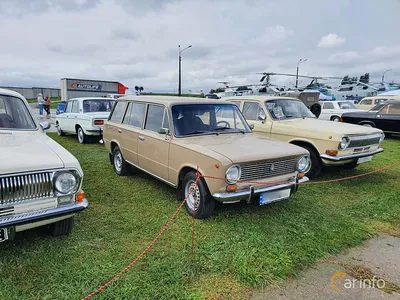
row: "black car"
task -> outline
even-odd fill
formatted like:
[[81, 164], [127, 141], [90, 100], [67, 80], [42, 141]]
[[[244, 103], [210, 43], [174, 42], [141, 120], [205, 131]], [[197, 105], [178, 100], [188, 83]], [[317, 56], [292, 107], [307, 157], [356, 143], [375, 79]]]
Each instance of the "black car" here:
[[371, 110], [363, 112], [348, 112], [342, 114], [341, 121], [343, 122], [378, 128], [387, 133], [400, 133], [400, 100], [390, 100], [383, 103], [381, 103], [372, 108]]

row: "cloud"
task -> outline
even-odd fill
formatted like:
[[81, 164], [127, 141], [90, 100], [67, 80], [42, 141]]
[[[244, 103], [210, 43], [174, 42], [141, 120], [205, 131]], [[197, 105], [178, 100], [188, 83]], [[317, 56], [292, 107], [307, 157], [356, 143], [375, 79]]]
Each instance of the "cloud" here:
[[317, 46], [321, 48], [331, 48], [341, 46], [345, 43], [345, 39], [340, 37], [336, 34], [332, 33], [329, 33], [321, 38]]

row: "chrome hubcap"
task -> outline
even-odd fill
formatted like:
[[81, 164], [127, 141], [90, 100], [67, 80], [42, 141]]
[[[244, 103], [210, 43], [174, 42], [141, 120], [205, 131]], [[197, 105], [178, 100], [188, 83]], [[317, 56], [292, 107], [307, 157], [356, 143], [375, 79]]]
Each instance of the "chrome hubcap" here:
[[122, 168], [122, 156], [120, 152], [117, 152], [115, 156], [114, 157], [114, 165], [117, 171], [120, 172]]
[[[187, 199], [187, 206], [193, 211], [197, 211], [200, 203], [200, 193], [199, 189], [197, 185], [193, 188], [191, 187], [193, 186], [195, 182], [192, 180], [191, 180], [187, 182], [185, 188], [185, 196]], [[192, 188], [191, 194], [189, 196], [189, 193]]]
[[83, 132], [81, 128], [79, 128], [78, 131], [78, 138], [80, 143], [84, 142], [83, 141]]

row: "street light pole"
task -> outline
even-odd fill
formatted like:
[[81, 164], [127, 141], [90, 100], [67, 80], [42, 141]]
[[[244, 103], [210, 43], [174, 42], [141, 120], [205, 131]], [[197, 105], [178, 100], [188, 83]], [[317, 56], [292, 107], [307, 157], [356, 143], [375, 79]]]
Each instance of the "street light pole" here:
[[389, 72], [393, 69], [390, 69], [386, 70], [384, 73], [383, 71], [382, 78], [382, 83], [384, 83], [384, 76], [386, 72]]
[[181, 53], [186, 50], [192, 47], [192, 45], [190, 45], [182, 50], [180, 50], [180, 45], [178, 45], [179, 53], [179, 79], [178, 92], [178, 96], [181, 96], [181, 59], [182, 61], [181, 57]]
[[307, 61], [307, 59], [303, 60], [304, 59], [300, 59], [297, 64], [296, 77], [296, 83], [295, 87], [297, 88], [298, 87], [298, 83], [299, 69], [299, 65], [302, 61], [303, 62]]

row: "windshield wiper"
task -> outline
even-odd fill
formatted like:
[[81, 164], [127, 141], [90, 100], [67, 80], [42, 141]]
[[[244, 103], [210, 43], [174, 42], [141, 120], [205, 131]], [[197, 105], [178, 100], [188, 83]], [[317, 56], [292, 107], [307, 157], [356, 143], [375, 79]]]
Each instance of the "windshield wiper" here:
[[208, 131], [203, 131], [198, 130], [184, 134], [187, 135], [202, 134], [217, 134], [217, 135], [219, 134], [214, 132]]

